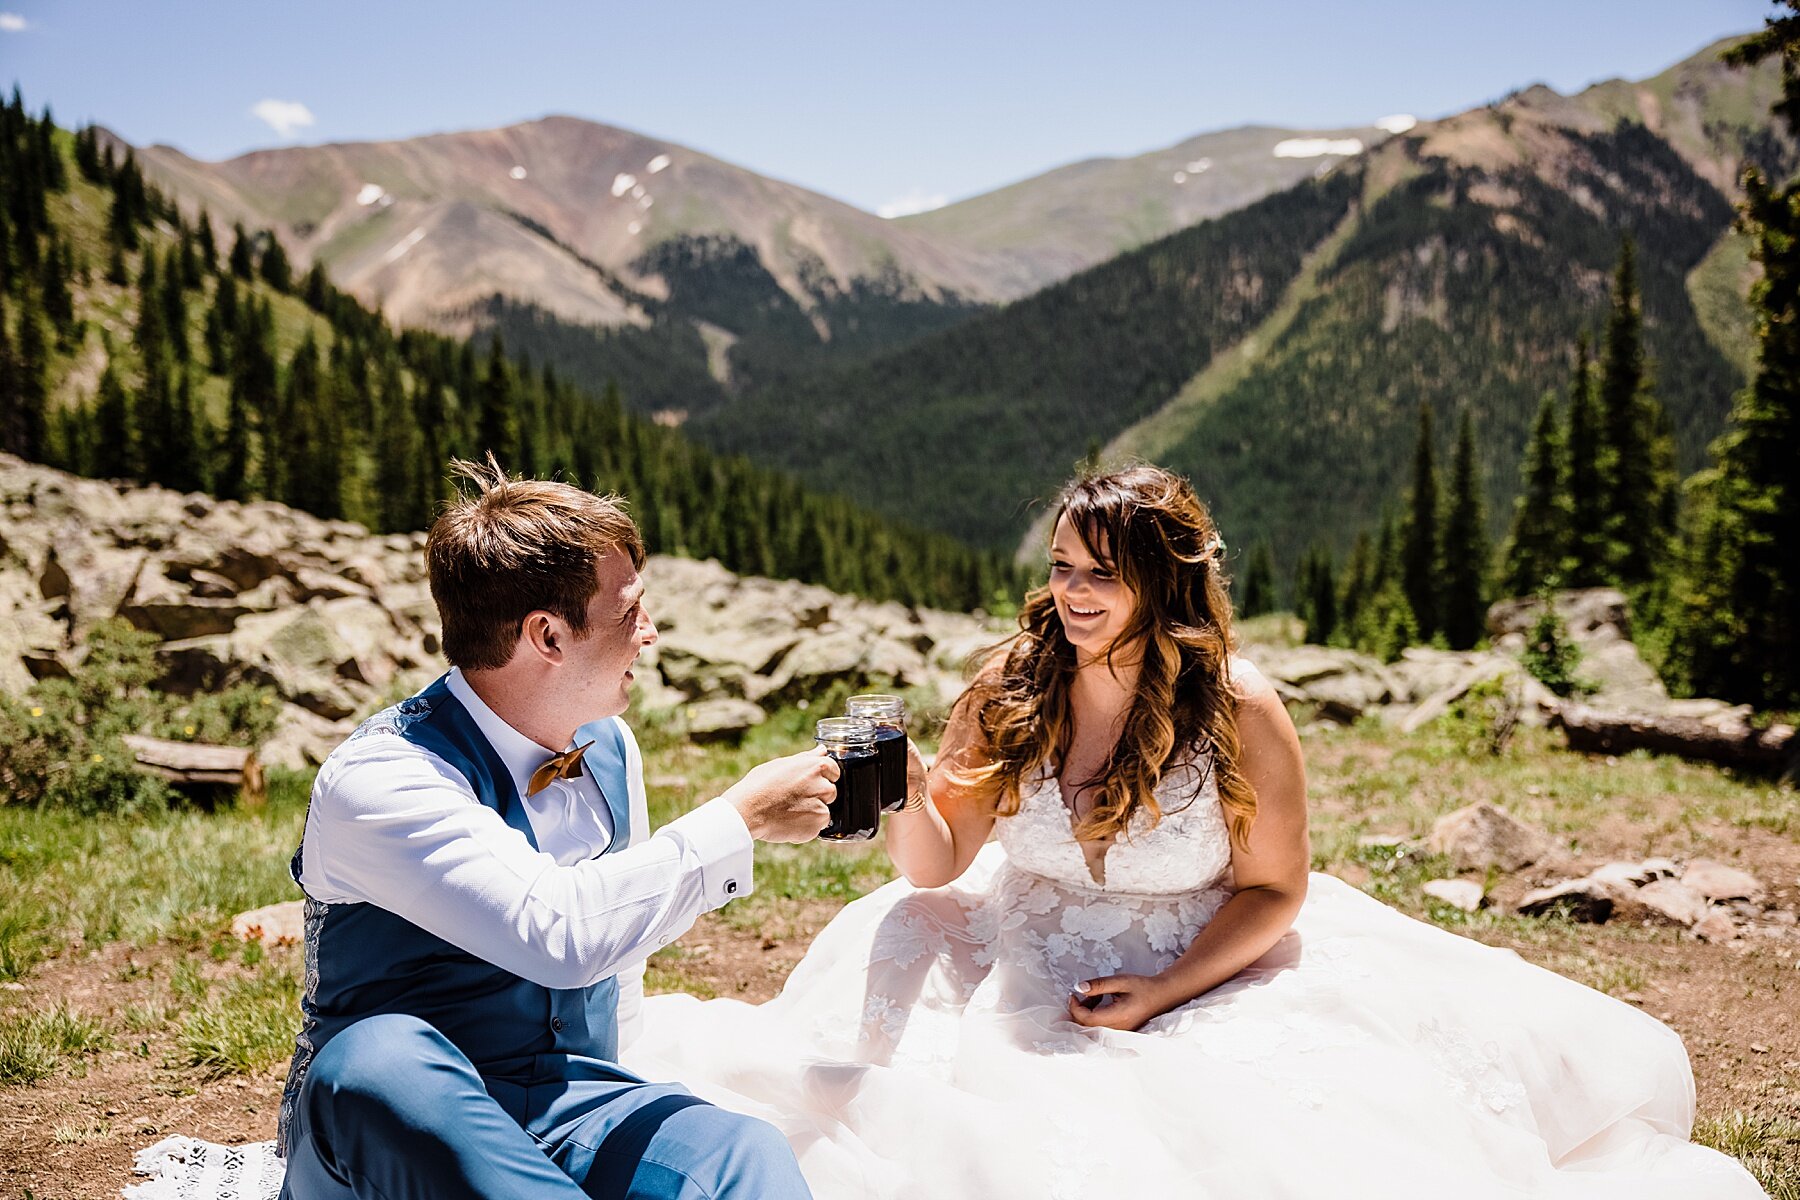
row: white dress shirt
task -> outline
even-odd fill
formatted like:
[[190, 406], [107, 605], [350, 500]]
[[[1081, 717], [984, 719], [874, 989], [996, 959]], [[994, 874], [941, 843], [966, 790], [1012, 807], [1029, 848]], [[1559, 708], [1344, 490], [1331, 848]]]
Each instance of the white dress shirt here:
[[698, 915], [751, 892], [753, 843], [742, 817], [728, 801], [716, 798], [650, 834], [640, 752], [623, 719], [614, 718], [624, 735], [630, 821], [627, 846], [601, 856], [615, 837], [610, 811], [591, 772], [556, 782], [527, 798], [529, 777], [550, 753], [497, 717], [454, 668], [447, 683], [511, 773], [538, 847], [477, 798], [466, 779], [435, 754], [384, 730], [347, 740], [330, 755], [317, 773], [306, 820], [300, 881], [310, 898], [329, 903], [371, 902], [466, 951], [541, 986], [566, 990], [618, 974], [620, 1046], [637, 1030], [644, 959], [691, 927]]

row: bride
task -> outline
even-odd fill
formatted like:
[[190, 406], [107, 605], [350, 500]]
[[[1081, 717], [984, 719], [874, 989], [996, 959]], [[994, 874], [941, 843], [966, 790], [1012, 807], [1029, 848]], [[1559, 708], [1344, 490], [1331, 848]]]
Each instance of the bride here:
[[1028, 598], [1017, 635], [995, 650], [954, 709], [933, 771], [913, 765], [919, 808], [890, 818], [886, 847], [904, 877], [849, 905], [819, 936], [778, 997], [764, 1005], [652, 996], [624, 1064], [650, 1078], [678, 1079], [707, 1099], [766, 1119], [785, 1131], [819, 1199], [1161, 1196], [1753, 1197], [1763, 1194], [1733, 1159], [1687, 1142], [1695, 1103], [1685, 1049], [1671, 1030], [1636, 1009], [1496, 950], [1414, 921], [1309, 866], [1304, 770], [1297, 736], [1271, 685], [1235, 656], [1217, 532], [1186, 482], [1158, 468], [1138, 467], [1073, 483], [1062, 494], [1046, 588]]

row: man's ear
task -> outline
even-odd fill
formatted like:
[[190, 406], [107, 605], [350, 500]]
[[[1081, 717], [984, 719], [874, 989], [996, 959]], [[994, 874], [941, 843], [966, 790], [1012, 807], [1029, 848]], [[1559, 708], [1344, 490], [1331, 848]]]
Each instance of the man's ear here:
[[521, 641], [525, 647], [543, 661], [553, 663], [560, 663], [571, 635], [566, 623], [559, 617], [545, 610], [535, 610], [526, 617], [522, 625]]

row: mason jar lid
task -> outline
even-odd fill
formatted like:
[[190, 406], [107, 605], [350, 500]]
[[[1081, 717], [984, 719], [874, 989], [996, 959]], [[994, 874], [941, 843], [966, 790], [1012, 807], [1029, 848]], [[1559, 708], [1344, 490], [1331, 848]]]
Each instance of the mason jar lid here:
[[846, 703], [846, 713], [852, 717], [866, 718], [880, 724], [904, 725], [906, 713], [904, 699], [898, 696], [883, 694], [862, 694], [850, 697]]
[[819, 720], [816, 726], [816, 741], [824, 744], [835, 745], [873, 745], [876, 739], [876, 726], [870, 721], [860, 717], [836, 717]]

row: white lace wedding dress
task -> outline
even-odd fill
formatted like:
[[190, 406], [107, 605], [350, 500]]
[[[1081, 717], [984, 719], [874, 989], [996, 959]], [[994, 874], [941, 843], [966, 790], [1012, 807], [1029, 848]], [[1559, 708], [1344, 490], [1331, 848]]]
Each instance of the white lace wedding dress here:
[[1228, 983], [1132, 1033], [1079, 1028], [1065, 1006], [1076, 981], [1121, 972], [1153, 974], [1170, 964], [1230, 896], [1230, 846], [1211, 778], [1191, 766], [1169, 773], [1159, 797], [1167, 815], [1153, 829], [1143, 814], [1106, 855], [1103, 887], [1094, 884], [1054, 780], [1042, 780], [954, 885], [924, 891], [898, 880], [847, 906], [815, 942], [778, 997], [762, 1006], [677, 995], [651, 997], [625, 1064], [650, 1078], [679, 1080], [707, 1099], [769, 1120], [787, 1133], [818, 1200], [1041, 1200], [1045, 1197], [1559, 1197], [1699, 1200], [1764, 1194], [1734, 1160], [1686, 1141], [1695, 1105], [1686, 1051], [1672, 1030], [1634, 1008], [1502, 952], [1409, 919], [1329, 875], [1313, 874], [1302, 914], [1276, 948]]

